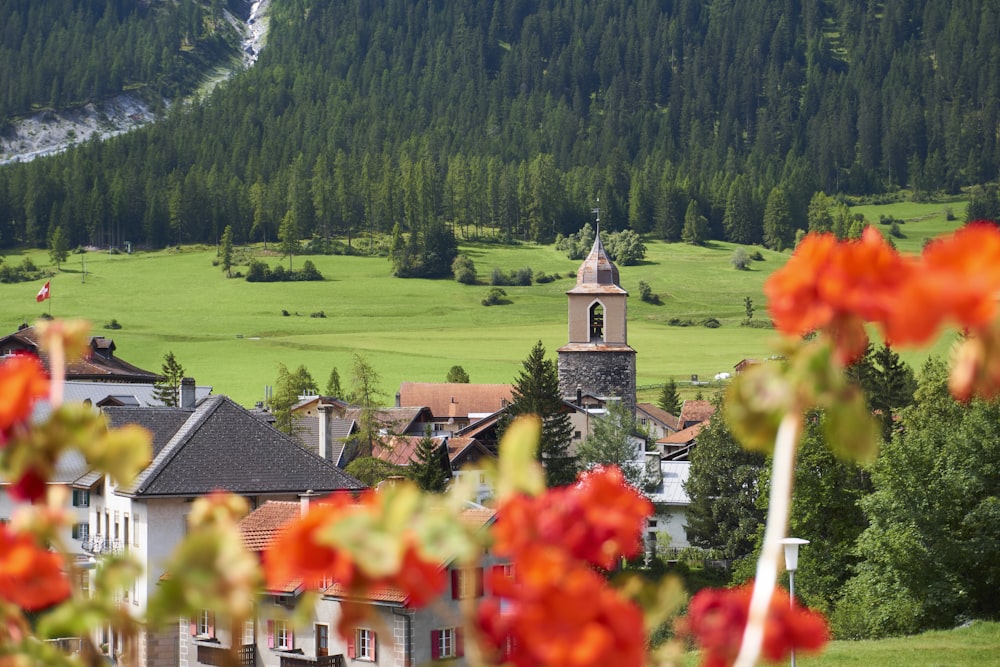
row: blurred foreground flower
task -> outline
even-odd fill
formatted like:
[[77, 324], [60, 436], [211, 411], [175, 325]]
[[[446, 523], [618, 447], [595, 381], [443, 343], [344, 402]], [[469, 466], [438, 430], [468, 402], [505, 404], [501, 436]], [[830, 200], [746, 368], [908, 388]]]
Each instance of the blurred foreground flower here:
[[29, 611], [36, 611], [60, 602], [69, 597], [71, 591], [69, 581], [63, 570], [63, 560], [61, 555], [40, 547], [31, 535], [12, 531], [7, 524], [0, 524], [0, 600], [4, 600]]
[[[687, 617], [679, 621], [679, 631], [694, 638], [703, 649], [701, 667], [727, 667], [733, 664], [739, 652], [744, 629], [747, 625], [752, 589], [750, 585], [731, 589], [702, 589], [691, 599]], [[770, 661], [781, 661], [787, 659], [792, 650], [812, 652], [819, 651], [829, 639], [829, 630], [825, 619], [817, 612], [795, 605], [790, 608], [788, 592], [778, 587], [771, 598], [765, 626], [762, 653], [763, 657]]]

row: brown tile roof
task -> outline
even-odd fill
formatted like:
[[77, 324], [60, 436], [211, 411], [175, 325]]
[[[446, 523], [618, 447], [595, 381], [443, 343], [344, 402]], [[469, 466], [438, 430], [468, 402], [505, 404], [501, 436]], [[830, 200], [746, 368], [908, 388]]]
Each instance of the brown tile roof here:
[[[67, 380], [102, 380], [122, 382], [133, 382], [154, 383], [160, 376], [156, 373], [147, 371], [114, 356], [116, 347], [113, 341], [100, 336], [93, 336], [90, 341], [90, 350], [87, 358], [67, 364], [66, 374]], [[49, 357], [39, 349], [38, 335], [34, 327], [29, 326], [9, 335], [0, 338], [0, 348], [10, 347], [27, 350], [36, 353], [47, 367]]]
[[702, 429], [709, 423], [707, 422], [700, 422], [692, 426], [664, 437], [657, 441], [658, 444], [675, 445], [681, 445], [688, 444], [694, 441]]
[[[380, 408], [375, 411], [374, 418], [377, 423], [391, 433], [401, 434], [409, 432], [419, 428], [417, 425], [425, 421], [430, 422], [431, 415], [427, 407], [418, 407]], [[362, 407], [352, 406], [346, 410], [344, 419], [362, 423]]]
[[703, 400], [686, 400], [683, 404], [679, 418], [680, 424], [683, 427], [687, 424], [702, 422], [708, 420], [715, 412], [715, 407], [711, 401]]
[[[373, 448], [372, 455], [376, 458], [396, 465], [405, 466], [409, 465], [416, 453], [418, 444], [423, 436], [392, 436], [380, 443], [376, 442]], [[435, 436], [434, 440], [436, 447], [441, 445], [443, 438]]]
[[649, 416], [671, 429], [676, 430], [680, 429], [680, 423], [678, 418], [655, 404], [651, 403], [638, 403], [637, 408], [644, 412]]
[[251, 551], [262, 551], [270, 545], [282, 527], [286, 524], [299, 516], [301, 512], [301, 503], [292, 501], [268, 501], [240, 521], [239, 526], [245, 546]]
[[405, 382], [400, 385], [399, 402], [401, 406], [427, 406], [437, 420], [449, 418], [467, 419], [470, 414], [492, 414], [512, 401], [512, 385], [508, 384], [431, 383]]

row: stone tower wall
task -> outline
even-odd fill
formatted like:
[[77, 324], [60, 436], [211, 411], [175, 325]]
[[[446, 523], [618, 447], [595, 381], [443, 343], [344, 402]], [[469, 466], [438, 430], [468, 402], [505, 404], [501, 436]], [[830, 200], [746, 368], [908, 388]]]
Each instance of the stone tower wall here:
[[575, 351], [559, 350], [558, 355], [558, 369], [560, 392], [566, 398], [575, 398], [578, 386], [583, 392], [606, 397], [619, 397], [630, 410], [634, 411], [636, 403], [636, 354], [633, 349], [619, 350], [596, 349], [585, 351]]

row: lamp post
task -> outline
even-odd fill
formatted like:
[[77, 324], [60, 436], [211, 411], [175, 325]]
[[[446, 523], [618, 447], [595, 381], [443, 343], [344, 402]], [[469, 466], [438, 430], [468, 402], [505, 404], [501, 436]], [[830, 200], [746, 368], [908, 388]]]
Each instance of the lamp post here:
[[[790, 607], [794, 608], [794, 575], [797, 570], [798, 560], [798, 552], [801, 545], [809, 544], [808, 540], [792, 537], [788, 537], [781, 540], [783, 545], [786, 569], [789, 574], [789, 601]], [[791, 667], [796, 667], [794, 647], [790, 654], [790, 663]]]

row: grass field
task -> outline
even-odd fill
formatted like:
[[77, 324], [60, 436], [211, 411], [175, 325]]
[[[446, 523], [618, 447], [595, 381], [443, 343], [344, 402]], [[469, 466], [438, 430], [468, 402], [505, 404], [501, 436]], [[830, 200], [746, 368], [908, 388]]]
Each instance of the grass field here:
[[[832, 641], [819, 656], [798, 655], [795, 664], [806, 667], [1000, 667], [1000, 623], [977, 621], [966, 627], [944, 631], [933, 631], [914, 636], [872, 641]], [[698, 653], [691, 653], [684, 657], [685, 667], [695, 667], [698, 663]]]
[[[214, 262], [215, 248], [197, 247], [120, 255], [101, 253], [74, 254], [52, 278], [52, 300], [38, 305], [33, 299], [42, 282], [0, 285], [0, 331], [7, 332], [49, 310], [56, 317], [84, 317], [94, 322], [94, 333], [114, 338], [119, 357], [158, 372], [165, 352], [172, 350], [189, 375], [247, 406], [263, 399], [265, 385], [273, 384], [278, 362], [293, 368], [304, 364], [322, 389], [335, 366], [346, 389], [354, 352], [366, 357], [381, 376], [381, 387], [390, 402], [402, 381], [443, 381], [451, 365], [462, 365], [475, 383], [513, 382], [533, 344], [540, 339], [553, 359], [557, 348], [567, 342], [567, 290], [571, 288], [578, 264], [549, 246], [463, 245], [462, 249], [475, 263], [482, 283], [496, 266], [506, 271], [523, 267], [562, 277], [552, 283], [507, 288], [510, 304], [485, 308], [480, 302], [489, 288], [484, 284], [469, 287], [450, 280], [402, 280], [391, 277], [386, 259], [339, 256], [309, 256], [326, 278], [323, 282], [251, 284], [239, 279], [226, 279]], [[760, 358], [773, 354], [774, 330], [741, 327], [746, 295], [753, 300], [756, 321], [767, 319], [762, 287], [767, 276], [789, 256], [762, 249], [764, 261], [753, 262], [751, 271], [735, 271], [730, 262], [735, 246], [715, 241], [706, 248], [650, 241], [646, 259], [640, 266], [620, 267], [622, 285], [633, 295], [629, 302], [629, 342], [637, 351], [638, 385], [660, 384], [670, 377], [685, 382], [693, 374], [706, 381], [745, 358]], [[901, 205], [857, 208], [876, 221], [880, 213], [908, 219], [900, 249], [919, 249], [923, 237], [952, 229], [959, 223], [945, 221], [942, 203], [907, 215], [894, 208]], [[668, 326], [671, 317], [698, 322], [708, 317], [718, 318], [721, 328]], [[640, 279], [662, 298], [662, 305], [645, 304], [637, 297]], [[45, 251], [28, 253], [39, 266], [49, 265]], [[106, 332], [100, 327], [115, 318], [123, 328]], [[15, 264], [21, 259], [12, 252], [4, 260]], [[920, 363], [920, 357], [903, 355], [911, 363]], [[272, 266], [288, 259], [269, 257]], [[641, 394], [652, 400], [655, 390]], [[305, 257], [293, 259], [298, 268]], [[322, 311], [326, 318], [309, 316]]]

